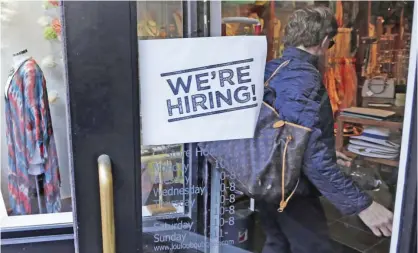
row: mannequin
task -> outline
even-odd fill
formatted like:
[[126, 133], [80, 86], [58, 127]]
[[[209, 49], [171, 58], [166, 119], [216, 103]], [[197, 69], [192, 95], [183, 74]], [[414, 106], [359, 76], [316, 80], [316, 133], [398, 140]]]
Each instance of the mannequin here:
[[17, 69], [19, 69], [19, 68], [22, 63], [32, 57], [29, 56], [27, 48], [23, 50], [14, 54], [13, 55], [13, 67], [11, 72], [7, 80], [5, 87], [5, 95], [7, 99], [7, 95], [11, 80]]
[[[42, 213], [42, 206], [40, 198], [40, 193], [38, 180], [38, 176], [42, 174], [43, 173], [43, 169], [41, 165], [41, 158], [39, 152], [36, 152], [34, 156], [35, 158], [33, 162], [34, 163], [29, 164], [28, 173], [29, 174], [33, 176], [34, 176], [37, 195], [38, 205], [39, 212]], [[31, 57], [28, 53], [28, 49], [25, 49], [21, 51], [14, 54], [12, 59], [13, 61], [13, 70], [8, 78], [7, 82], [5, 86], [5, 96], [7, 99], [8, 90], [10, 86], [11, 80], [15, 73], [24, 62], [31, 58]]]
[[5, 102], [6, 116], [7, 142], [9, 153], [9, 178], [10, 200], [11, 206], [15, 214], [31, 214], [32, 212], [30, 195], [28, 197], [30, 177], [34, 177], [36, 186], [39, 212], [42, 213], [42, 209], [38, 179], [39, 176], [43, 176], [45, 204], [47, 212], [59, 212], [61, 208], [60, 197], [60, 178], [57, 155], [51, 120], [46, 87], [46, 81], [40, 68], [34, 59], [28, 53], [26, 49], [13, 54], [13, 70], [10, 75], [5, 86]]

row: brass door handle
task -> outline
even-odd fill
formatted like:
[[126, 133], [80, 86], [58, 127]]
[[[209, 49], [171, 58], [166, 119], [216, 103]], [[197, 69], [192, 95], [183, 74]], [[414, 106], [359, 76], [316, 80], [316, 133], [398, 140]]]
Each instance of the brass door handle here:
[[99, 176], [100, 196], [101, 215], [102, 231], [102, 239], [103, 253], [116, 253], [115, 240], [115, 234], [114, 213], [113, 182], [111, 162], [110, 157], [104, 154], [98, 158], [98, 172]]

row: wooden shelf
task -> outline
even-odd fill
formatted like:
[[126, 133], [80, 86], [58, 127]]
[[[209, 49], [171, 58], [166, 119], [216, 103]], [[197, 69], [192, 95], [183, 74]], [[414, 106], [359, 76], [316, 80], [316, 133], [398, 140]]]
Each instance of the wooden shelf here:
[[393, 131], [400, 131], [402, 128], [402, 122], [398, 122], [383, 120], [382, 121], [378, 120], [359, 118], [358, 117], [344, 116], [340, 115], [337, 119], [337, 124], [336, 145], [336, 149], [344, 153], [348, 156], [352, 158], [359, 156], [365, 159], [364, 160], [381, 164], [395, 167], [399, 167], [399, 161], [397, 160], [378, 158], [369, 157], [356, 154], [349, 151], [344, 147], [344, 142], [343, 129], [345, 123], [352, 123], [364, 125], [369, 126], [374, 126], [381, 127], [389, 129]]
[[351, 158], [355, 158], [359, 156], [361, 156], [364, 160], [377, 163], [394, 167], [398, 167], [399, 166], [399, 162], [398, 160], [394, 160], [381, 158], [376, 158], [364, 156], [359, 155], [344, 149], [341, 151], [346, 155]]
[[398, 122], [383, 120], [381, 121], [377, 120], [360, 118], [356, 117], [346, 116], [339, 116], [337, 121], [341, 121], [347, 123], [354, 123], [371, 126], [375, 126], [382, 127], [397, 131], [401, 129], [402, 129], [403, 124], [402, 122]]

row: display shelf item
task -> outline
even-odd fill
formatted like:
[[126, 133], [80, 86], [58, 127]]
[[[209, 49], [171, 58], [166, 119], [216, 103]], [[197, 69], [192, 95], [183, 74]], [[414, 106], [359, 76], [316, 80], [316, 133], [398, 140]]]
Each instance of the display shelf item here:
[[339, 116], [337, 120], [338, 122], [355, 123], [363, 125], [374, 126], [382, 127], [384, 128], [388, 128], [396, 131], [402, 129], [402, 122], [391, 121], [385, 120], [379, 120], [367, 119], [349, 116]]
[[341, 151], [346, 155], [353, 159], [359, 156], [360, 156], [366, 161], [377, 163], [390, 166], [393, 167], [398, 167], [399, 165], [399, 161], [395, 160], [380, 158], [376, 158], [364, 156], [359, 155], [349, 151], [347, 149], [343, 148]]
[[[348, 151], [344, 145], [344, 138], [345, 140], [344, 131], [344, 125], [347, 123], [351, 123], [358, 124], [363, 126], [374, 126], [383, 128], [387, 128], [393, 132], [399, 132], [402, 128], [402, 122], [391, 121], [385, 120], [379, 120], [367, 119], [349, 116], [339, 116], [337, 119], [336, 144], [336, 149], [344, 153], [350, 157], [354, 158], [361, 155], [356, 154], [352, 152]], [[365, 160], [382, 164], [395, 167], [399, 166], [399, 161], [395, 160], [380, 158], [376, 158], [364, 156], [360, 156]]]

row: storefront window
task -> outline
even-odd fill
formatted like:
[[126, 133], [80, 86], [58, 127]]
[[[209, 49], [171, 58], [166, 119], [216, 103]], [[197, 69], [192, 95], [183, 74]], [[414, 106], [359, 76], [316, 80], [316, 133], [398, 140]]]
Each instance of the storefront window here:
[[[323, 80], [328, 92], [335, 117], [335, 127], [336, 149], [354, 159], [350, 167], [341, 166], [341, 170], [352, 179], [378, 203], [393, 211], [395, 202], [397, 175], [399, 168], [399, 157], [401, 144], [403, 115], [405, 104], [405, 91], [412, 92], [406, 85], [407, 81], [413, 6], [412, 2], [315, 1], [223, 1], [222, 6], [222, 17], [246, 17], [258, 20], [262, 28], [261, 34], [267, 36], [268, 46], [267, 62], [281, 57], [285, 48], [282, 41], [289, 16], [296, 10], [307, 6], [324, 5], [330, 8], [335, 14], [339, 26], [337, 34], [334, 39], [335, 45], [327, 52], [326, 69]], [[343, 216], [326, 197], [320, 197], [330, 231], [330, 235], [336, 245], [342, 248], [349, 248], [361, 252], [389, 252], [390, 239], [376, 237], [361, 221], [357, 216]], [[227, 25], [223, 35], [232, 36], [255, 33], [253, 28], [245, 24], [237, 23]], [[372, 138], [367, 138], [371, 131], [378, 134]], [[266, 236], [273, 236], [270, 232], [266, 231]], [[384, 111], [372, 111], [376, 109]]]
[[[413, 2], [311, 1], [222, 1], [221, 8], [222, 28], [218, 27], [223, 36], [264, 35], [267, 39], [267, 63], [281, 57], [286, 49], [283, 43], [284, 31], [292, 12], [308, 6], [324, 5], [330, 8], [335, 15], [338, 23], [338, 31], [334, 39], [334, 46], [327, 51], [323, 82], [331, 102], [330, 106], [334, 117], [335, 149], [353, 160], [350, 165], [341, 163], [339, 169], [376, 202], [393, 212], [396, 194], [400, 155], [406, 92], [412, 92], [407, 86], [408, 65], [410, 50]], [[183, 249], [216, 252], [238, 251], [261, 252], [267, 237], [275, 238], [280, 231], [275, 225], [274, 217], [268, 217], [272, 222], [260, 221], [264, 206], [243, 194], [234, 182], [233, 178], [207, 164], [201, 151], [194, 143], [158, 146], [142, 146], [141, 160], [142, 164], [142, 208], [144, 239], [144, 247], [147, 251], [156, 252]], [[319, 208], [325, 211], [324, 224], [328, 227], [333, 246], [340, 252], [389, 252], [390, 238], [378, 237], [356, 216], [341, 214], [330, 200], [322, 196], [318, 200]], [[183, 38], [183, 23], [187, 17], [183, 16], [183, 3], [178, 1], [165, 2], [139, 1], [137, 5], [138, 15], [138, 40]], [[313, 212], [305, 214], [319, 220]]]
[[12, 2], [1, 2], [1, 69], [2, 73], [1, 126], [2, 131], [1, 156], [1, 219], [0, 227], [4, 229], [35, 225], [72, 222], [72, 208], [70, 178], [70, 164], [66, 105], [67, 101], [64, 69], [62, 36], [60, 14], [60, 3], [56, 1], [44, 1]]

